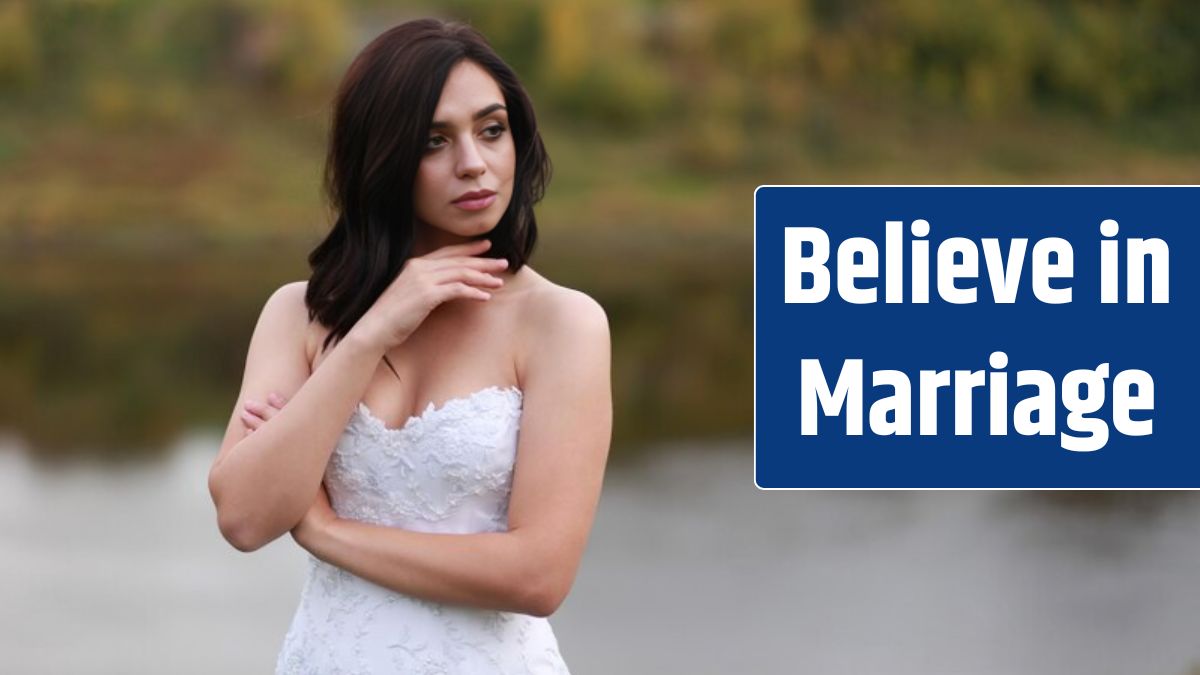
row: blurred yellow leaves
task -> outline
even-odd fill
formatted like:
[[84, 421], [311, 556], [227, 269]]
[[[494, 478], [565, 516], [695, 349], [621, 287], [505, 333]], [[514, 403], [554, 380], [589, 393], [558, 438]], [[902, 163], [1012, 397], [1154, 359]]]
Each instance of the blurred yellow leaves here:
[[84, 83], [82, 94], [88, 118], [94, 123], [112, 127], [149, 124], [174, 125], [185, 121], [190, 97], [186, 88], [180, 82], [168, 81], [136, 83], [128, 79], [114, 76], [99, 76]]
[[[468, 22], [482, 31], [528, 86], [555, 158], [568, 157], [552, 195], [578, 196], [614, 180], [622, 186], [608, 202], [646, 211], [636, 194], [648, 174], [736, 177], [840, 171], [880, 174], [913, 170], [923, 155], [928, 173], [1052, 171], [1093, 165], [1094, 141], [1074, 143], [1076, 154], [1055, 143], [1064, 130], [1044, 131], [1040, 121], [1061, 119], [1064, 126], [1121, 122], [1129, 129], [1161, 112], [1168, 122], [1153, 128], [1160, 146], [1182, 155], [1199, 144], [1193, 113], [1200, 90], [1200, 15], [1182, 0], [1123, 2], [1006, 0], [509, 0], [447, 0], [436, 15]], [[62, 230], [88, 222], [120, 223], [152, 219], [234, 233], [249, 220], [283, 230], [315, 208], [327, 102], [353, 51], [397, 21], [434, 11], [371, 0], [0, 0], [0, 100], [0, 159], [0, 224], [60, 222]], [[630, 156], [608, 163], [596, 148], [624, 145]], [[1116, 145], [1127, 141], [1106, 129], [1100, 137]], [[645, 189], [647, 205], [662, 199], [661, 191]], [[1024, 135], [1017, 143], [1000, 133], [1003, 128]], [[1124, 172], [1143, 166], [1125, 159]]]
[[[589, 20], [589, 14], [604, 15], [602, 3], [577, 0], [549, 4], [544, 13], [544, 32], [546, 39], [544, 50], [546, 76], [550, 82], [560, 83], [576, 80], [590, 64], [588, 55], [598, 53], [590, 43], [596, 40], [596, 34], [589, 32], [594, 23]], [[601, 34], [600, 38], [608, 37]]]
[[336, 0], [242, 0], [238, 3], [241, 17], [235, 39], [234, 61], [242, 75], [261, 80], [290, 94], [308, 94], [324, 89], [336, 75], [336, 66], [340, 65], [348, 47], [349, 23], [343, 3]]
[[0, 4], [0, 85], [6, 84], [24, 86], [34, 81], [40, 66], [39, 53], [28, 2], [21, 0], [6, 0]]
[[106, 77], [100, 77], [87, 82], [84, 89], [84, 97], [90, 117], [96, 121], [109, 124], [117, 124], [131, 121], [136, 107], [136, 94], [132, 85], [127, 81]]

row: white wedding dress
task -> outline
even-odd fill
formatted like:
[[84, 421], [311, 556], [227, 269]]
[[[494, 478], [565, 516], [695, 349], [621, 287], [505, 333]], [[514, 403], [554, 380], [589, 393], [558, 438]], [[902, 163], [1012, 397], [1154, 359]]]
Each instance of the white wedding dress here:
[[[362, 403], [357, 406], [327, 465], [324, 478], [333, 508], [340, 517], [414, 531], [463, 534], [506, 530], [508, 504], [522, 408], [522, 393], [518, 388], [491, 386], [435, 407], [433, 403], [398, 429], [389, 428]], [[438, 603], [393, 592], [309, 555], [309, 573], [296, 611], [277, 660], [276, 674], [529, 674], [568, 673], [548, 620], [530, 615]]]

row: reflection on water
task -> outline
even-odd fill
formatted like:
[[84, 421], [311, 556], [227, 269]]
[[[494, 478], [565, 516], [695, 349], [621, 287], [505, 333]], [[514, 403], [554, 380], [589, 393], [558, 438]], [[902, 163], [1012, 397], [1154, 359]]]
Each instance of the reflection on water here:
[[[1188, 493], [1120, 493], [1093, 501], [1050, 493], [990, 492], [759, 492], [752, 484], [749, 445], [665, 448], [638, 464], [610, 467], [596, 528], [572, 595], [552, 621], [574, 673], [912, 673], [1087, 673], [1183, 675], [1200, 671], [1200, 586], [1193, 582], [1200, 558], [1200, 501]], [[238, 553], [219, 539], [204, 481], [218, 438], [199, 433], [175, 445], [160, 462], [127, 468], [84, 465], [48, 470], [33, 467], [11, 443], [0, 445], [0, 646], [6, 673], [269, 673], [301, 588], [305, 554], [286, 537], [251, 555]]]
[[[8, 428], [27, 439], [45, 461], [95, 456], [114, 460], [158, 458], [184, 430], [227, 425], [243, 375], [248, 343], [265, 299], [282, 284], [310, 276], [304, 260], [314, 241], [299, 237], [219, 253], [187, 250], [153, 251], [141, 256], [122, 256], [92, 241], [75, 251], [49, 251], [27, 255], [0, 245], [0, 436]], [[644, 442], [680, 436], [719, 437], [748, 434], [752, 423], [752, 278], [749, 240], [740, 229], [735, 235], [638, 231], [638, 245], [630, 249], [627, 231], [556, 231], [539, 244], [538, 271], [559, 283], [587, 292], [605, 307], [611, 325], [615, 456]]]

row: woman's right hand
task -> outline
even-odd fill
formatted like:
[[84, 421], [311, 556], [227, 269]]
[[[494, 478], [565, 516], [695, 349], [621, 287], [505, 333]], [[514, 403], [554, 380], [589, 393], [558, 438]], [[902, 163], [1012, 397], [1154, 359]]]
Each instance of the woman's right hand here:
[[486, 300], [492, 296], [486, 289], [497, 289], [503, 285], [503, 280], [494, 274], [507, 268], [507, 259], [480, 257], [491, 245], [490, 239], [482, 239], [468, 243], [445, 246], [427, 254], [407, 260], [397, 276], [355, 325], [354, 330], [385, 351], [404, 342], [439, 304], [458, 298]]

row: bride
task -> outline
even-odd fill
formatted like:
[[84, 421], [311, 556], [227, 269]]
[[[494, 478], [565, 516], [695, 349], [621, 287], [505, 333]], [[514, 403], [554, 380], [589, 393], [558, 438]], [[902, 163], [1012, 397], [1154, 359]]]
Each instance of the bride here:
[[349, 67], [335, 98], [325, 177], [336, 220], [326, 238], [310, 253], [311, 279], [285, 284], [267, 299], [250, 341], [241, 393], [208, 479], [220, 531], [236, 549], [252, 552], [288, 532], [308, 552], [309, 574], [277, 661], [277, 672], [536, 673], [567, 671], [547, 618], [560, 606], [572, 585], [594, 520], [611, 436], [610, 343], [606, 314], [590, 296], [552, 283], [527, 265], [538, 234], [533, 206], [541, 197], [551, 172], [530, 101], [515, 75], [473, 27], [423, 18], [393, 27], [368, 44]]

